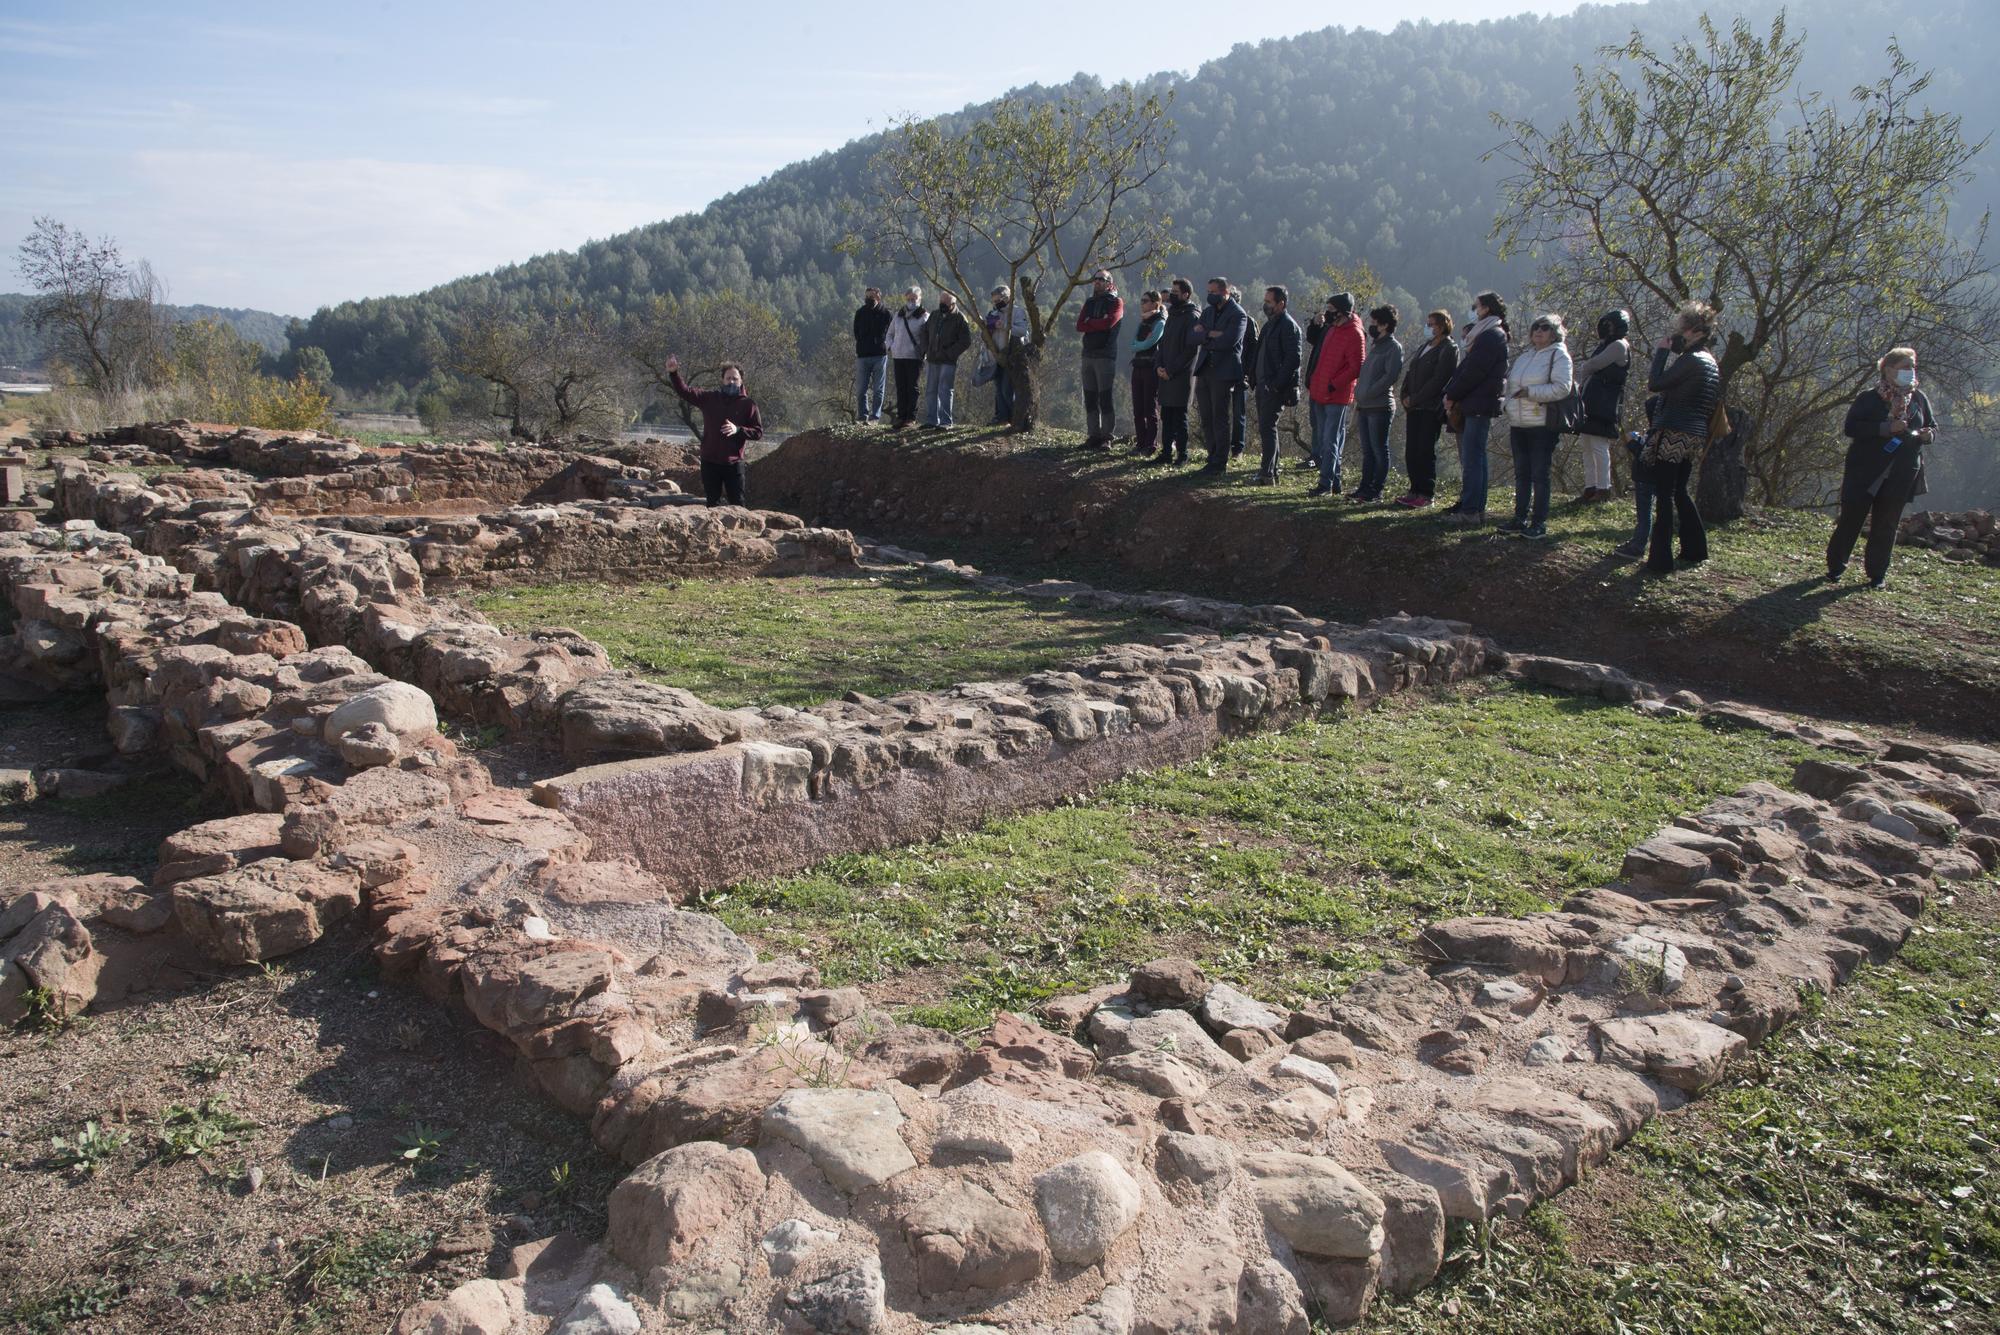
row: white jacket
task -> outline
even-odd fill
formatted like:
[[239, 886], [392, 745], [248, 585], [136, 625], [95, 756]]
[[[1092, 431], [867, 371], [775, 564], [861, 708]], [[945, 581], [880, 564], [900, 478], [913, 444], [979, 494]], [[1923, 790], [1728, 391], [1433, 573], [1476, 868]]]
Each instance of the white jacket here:
[[928, 312], [920, 307], [913, 311], [907, 304], [894, 311], [889, 331], [888, 348], [890, 357], [897, 360], [920, 359], [924, 356], [923, 335], [924, 326], [928, 318]]
[[1505, 392], [1509, 398], [1524, 390], [1531, 401], [1544, 404], [1562, 400], [1569, 395], [1573, 387], [1573, 359], [1562, 342], [1558, 341], [1543, 349], [1530, 348], [1516, 357], [1508, 372]]

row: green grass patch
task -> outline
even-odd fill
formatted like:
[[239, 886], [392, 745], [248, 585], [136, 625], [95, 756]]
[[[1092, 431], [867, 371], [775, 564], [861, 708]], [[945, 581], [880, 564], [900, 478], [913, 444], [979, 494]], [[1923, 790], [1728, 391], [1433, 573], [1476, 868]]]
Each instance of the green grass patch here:
[[1460, 1247], [1443, 1283], [1403, 1304], [1378, 1306], [1368, 1328], [1395, 1332], [1690, 1332], [1731, 1335], [1778, 1330], [1809, 1332], [1994, 1330], [2000, 1250], [2000, 982], [1990, 965], [2000, 950], [1991, 882], [1954, 905], [1933, 906], [1894, 962], [1862, 971], [1811, 1020], [1775, 1038], [1736, 1082], [1685, 1111], [1655, 1120], [1589, 1182], [1530, 1213], [1532, 1227], [1504, 1229], [1488, 1248]]
[[1068, 805], [1002, 819], [971, 833], [893, 852], [837, 857], [800, 876], [745, 884], [707, 895], [703, 905], [771, 951], [809, 955], [833, 984], [874, 983], [932, 997], [913, 1017], [955, 1029], [982, 1024], [992, 1013], [1107, 980], [1154, 956], [1183, 953], [1271, 1001], [1291, 1004], [1336, 992], [1386, 954], [1403, 952], [1417, 924], [1447, 915], [1530, 912], [1615, 878], [1624, 850], [1675, 816], [1758, 779], [1784, 781], [1807, 748], [1761, 734], [1719, 731], [1692, 719], [1656, 720], [1618, 706], [1489, 681], [1439, 696], [1391, 697], [1376, 708], [1231, 741], [1195, 763], [1120, 780]]
[[1039, 602], [902, 571], [868, 576], [810, 576], [718, 582], [565, 585], [505, 589], [481, 595], [475, 605], [492, 621], [511, 630], [566, 625], [604, 644], [618, 665], [685, 689], [718, 706], [816, 704], [854, 690], [880, 697], [911, 689], [935, 689], [961, 681], [1010, 678], [1085, 656], [1102, 646], [1187, 628], [1142, 616]]

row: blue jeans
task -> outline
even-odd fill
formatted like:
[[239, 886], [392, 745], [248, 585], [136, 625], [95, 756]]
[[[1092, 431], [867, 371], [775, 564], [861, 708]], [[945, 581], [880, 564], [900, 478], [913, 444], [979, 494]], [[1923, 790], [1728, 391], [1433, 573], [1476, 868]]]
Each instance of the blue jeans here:
[[1631, 464], [1636, 509], [1635, 528], [1631, 544], [1643, 553], [1648, 546], [1652, 530], [1656, 487], [1653, 471], [1641, 461], [1639, 451], [1633, 449]]
[[1248, 391], [1246, 386], [1239, 382], [1232, 392], [1231, 411], [1231, 451], [1232, 457], [1240, 455], [1245, 447]]
[[1389, 447], [1390, 432], [1394, 409], [1357, 409], [1355, 415], [1363, 450], [1362, 476], [1356, 495], [1370, 499], [1378, 498], [1385, 488], [1390, 470]]
[[1347, 429], [1348, 405], [1315, 405], [1314, 457], [1319, 467], [1319, 486], [1337, 491]]
[[858, 420], [880, 420], [885, 393], [888, 357], [884, 356], [856, 357], [855, 390]]
[[1483, 514], [1486, 509], [1489, 485], [1488, 446], [1493, 417], [1467, 415], [1457, 443], [1461, 473], [1461, 490], [1455, 509], [1459, 512], [1476, 515]]
[[1549, 427], [1533, 428], [1512, 427], [1510, 431], [1510, 443], [1515, 473], [1514, 519], [1533, 527], [1545, 526], [1549, 508], [1552, 461], [1558, 440], [1558, 431]]
[[994, 404], [992, 424], [996, 425], [1010, 422], [1013, 410], [1013, 397], [1012, 387], [1004, 367], [998, 367], [993, 380], [994, 390]]
[[954, 389], [958, 367], [956, 363], [927, 363], [924, 395], [923, 425], [949, 427], [953, 425]]

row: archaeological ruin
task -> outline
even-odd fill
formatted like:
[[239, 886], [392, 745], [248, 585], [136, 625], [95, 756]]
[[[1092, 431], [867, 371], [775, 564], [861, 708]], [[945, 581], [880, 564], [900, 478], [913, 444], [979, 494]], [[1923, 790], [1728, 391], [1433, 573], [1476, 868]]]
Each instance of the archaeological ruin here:
[[[1858, 966], [1896, 953], [1931, 897], [2000, 861], [2000, 751], [1836, 729], [1739, 703], [1666, 692], [1614, 666], [1511, 651], [1474, 625], [1416, 614], [1345, 625], [1285, 607], [1008, 578], [772, 510], [704, 507], [684, 491], [690, 463], [480, 445], [380, 449], [319, 437], [165, 424], [109, 431], [58, 462], [47, 505], [0, 524], [0, 674], [16, 692], [100, 692], [117, 752], [167, 763], [224, 796], [232, 812], [167, 838], [151, 881], [93, 875], [10, 889], [0, 900], [0, 1020], [19, 1020], [33, 996], [70, 1014], [138, 988], [148, 960], [189, 953], [219, 969], [275, 961], [338, 932], [364, 943], [383, 976], [499, 1036], [543, 1094], [631, 1170], [610, 1194], [603, 1238], [517, 1248], [506, 1267], [402, 1313], [399, 1332], [755, 1331], [1293, 1335], [1359, 1321], [1378, 1294], [1410, 1295], [1437, 1276], [1452, 1225], [1518, 1217], [1604, 1160], [1650, 1119], [1683, 1106]], [[1687, 812], [1628, 850], [1618, 879], [1543, 913], [1442, 919], [1335, 999], [1281, 1010], [1179, 958], [1134, 962], [1127, 975], [965, 1036], [919, 1026], [798, 959], [764, 958], [690, 898], [721, 886], [975, 829], [1000, 813], [1052, 806], [1133, 772], [1197, 760], [1221, 741], [1492, 673], [1646, 710], [1777, 732], [1844, 754]], [[1144, 612], [1183, 629], [1016, 678], [811, 705], [725, 708], [615, 665], [604, 647], [571, 629], [501, 630], [468, 606], [471, 593], [531, 580], [742, 579], [899, 569], [1017, 599]], [[1925, 521], [1929, 540], [1992, 560], [1991, 520]], [[88, 789], [87, 770], [0, 771], [16, 798]], [[498, 770], [452, 739], [484, 728], [536, 760]]]

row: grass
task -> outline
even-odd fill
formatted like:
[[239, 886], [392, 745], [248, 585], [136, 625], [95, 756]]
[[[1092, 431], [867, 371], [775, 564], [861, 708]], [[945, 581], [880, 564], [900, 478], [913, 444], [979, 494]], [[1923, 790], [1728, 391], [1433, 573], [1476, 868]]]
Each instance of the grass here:
[[1386, 1332], [1687, 1332], [1722, 1335], [1780, 1330], [1807, 1332], [1991, 1330], [2000, 1325], [1993, 1275], [2000, 1270], [2000, 1182], [1994, 1141], [2000, 1103], [2000, 984], [1989, 964], [2000, 948], [1991, 883], [1933, 909], [1893, 963], [1863, 970], [1810, 1021], [1780, 1035], [1740, 1071], [1741, 1078], [1683, 1113], [1656, 1119], [1586, 1183], [1531, 1212], [1525, 1226], [1505, 1229], [1486, 1251], [1461, 1245], [1440, 1284], [1405, 1303], [1378, 1305], [1366, 1328]]
[[911, 1009], [912, 1018], [958, 1030], [983, 1024], [993, 1013], [1100, 983], [1151, 957], [1183, 953], [1271, 1001], [1291, 1004], [1337, 991], [1388, 953], [1401, 953], [1418, 923], [1446, 915], [1529, 912], [1615, 877], [1624, 850], [1676, 815], [1757, 779], [1784, 780], [1808, 749], [1756, 733], [1722, 732], [1693, 720], [1653, 720], [1625, 708], [1490, 681], [1436, 697], [1395, 697], [1370, 710], [1229, 742], [1193, 764], [1120, 780], [1070, 804], [999, 820], [976, 832], [898, 851], [835, 858], [800, 876], [745, 884], [706, 895], [702, 904], [766, 950], [810, 956], [833, 984], [874, 984], [887, 1000], [933, 999]]
[[[1598, 605], [1647, 633], [1755, 644], [1763, 654], [1793, 652], [1865, 677], [1878, 665], [1945, 674], [1985, 691], [2000, 691], [2000, 568], [1949, 561], [1924, 549], [1899, 547], [1887, 592], [1869, 590], [1859, 573], [1858, 552], [1844, 584], [1829, 587], [1821, 579], [1831, 518], [1811, 511], [1757, 510], [1739, 522], [1711, 529], [1711, 559], [1698, 575], [1661, 579], [1608, 555], [1631, 536], [1634, 514], [1629, 498], [1592, 506], [1562, 500], [1575, 489], [1557, 483], [1548, 543], [1522, 543], [1491, 531], [1447, 529], [1432, 516], [1387, 506], [1358, 507], [1306, 497], [1315, 476], [1287, 440], [1281, 450], [1287, 472], [1277, 487], [1255, 488], [1243, 460], [1221, 481], [1146, 466], [1128, 454], [1081, 451], [1074, 433], [1041, 430], [1018, 438], [989, 430], [964, 429], [909, 445], [911, 449], [1018, 455], [1055, 467], [1082, 482], [1123, 488], [1137, 500], [1193, 491], [1216, 492], [1252, 509], [1252, 520], [1276, 512], [1310, 513], [1346, 530], [1354, 549], [1428, 572], [1446, 583], [1471, 575], [1487, 583], [1532, 577], [1539, 596], [1558, 596], [1581, 617]], [[1496, 432], [1492, 448], [1494, 474], [1488, 514], [1506, 517], [1514, 494], [1504, 431]], [[849, 425], [830, 429], [835, 438], [883, 440], [883, 431]], [[1392, 439], [1392, 491], [1402, 482], [1400, 443]], [[1359, 471], [1358, 449], [1349, 449], [1348, 484]], [[1457, 483], [1441, 478], [1438, 492], [1449, 501]], [[1010, 569], [1031, 570], [1035, 563], [1009, 555]], [[1340, 588], [1333, 587], [1328, 610], [1339, 611]], [[1202, 572], [1190, 567], [1185, 583], [1200, 585]], [[1197, 591], [1230, 593], [1221, 585]], [[1565, 444], [1558, 465], [1574, 452]]]
[[1086, 655], [1101, 646], [1186, 628], [1150, 618], [1043, 603], [904, 572], [872, 576], [807, 576], [708, 583], [584, 584], [507, 589], [483, 594], [475, 606], [498, 625], [515, 630], [565, 624], [604, 644], [615, 662], [725, 708], [756, 704], [810, 705], [856, 690], [879, 696], [979, 679], [1010, 678]]

